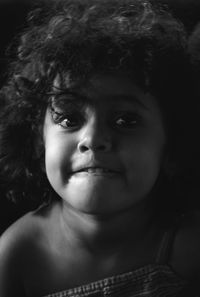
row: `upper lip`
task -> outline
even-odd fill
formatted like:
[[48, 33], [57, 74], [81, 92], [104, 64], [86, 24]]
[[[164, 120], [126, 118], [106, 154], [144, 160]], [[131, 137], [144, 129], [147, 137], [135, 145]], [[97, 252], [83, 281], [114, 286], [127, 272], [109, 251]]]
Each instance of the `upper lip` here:
[[119, 173], [119, 171], [105, 167], [95, 166], [94, 167], [90, 166], [91, 167], [86, 167], [80, 168], [80, 169], [75, 171], [76, 173], [79, 172], [86, 171], [90, 169], [92, 170], [92, 169], [96, 170], [94, 169], [106, 170], [104, 171]]
[[71, 173], [76, 173], [89, 170], [90, 169], [98, 169], [107, 171], [109, 172], [118, 173], [122, 172], [119, 169], [115, 168], [114, 168], [111, 166], [106, 166], [99, 164], [87, 164], [89, 165], [85, 165], [77, 166], [74, 170], [73, 169]]

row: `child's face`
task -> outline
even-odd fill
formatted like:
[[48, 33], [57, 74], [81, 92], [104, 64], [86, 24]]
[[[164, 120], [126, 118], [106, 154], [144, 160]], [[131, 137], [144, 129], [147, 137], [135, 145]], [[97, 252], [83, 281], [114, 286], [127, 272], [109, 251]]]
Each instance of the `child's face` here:
[[48, 108], [45, 116], [44, 127], [45, 159], [47, 176], [52, 186], [59, 196], [70, 206], [78, 211], [93, 214], [112, 214], [134, 206], [148, 197], [158, 177], [162, 161], [166, 137], [161, 113], [156, 101], [151, 95], [143, 93], [129, 78], [118, 76], [99, 76], [92, 78], [83, 85], [79, 85], [72, 89], [74, 94], [61, 96], [52, 103], [54, 111]]

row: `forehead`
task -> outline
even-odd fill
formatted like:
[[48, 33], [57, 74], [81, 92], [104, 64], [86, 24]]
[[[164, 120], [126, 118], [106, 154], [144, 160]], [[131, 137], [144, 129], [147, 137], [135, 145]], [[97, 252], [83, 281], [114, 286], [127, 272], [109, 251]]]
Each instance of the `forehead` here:
[[102, 103], [106, 105], [111, 103], [116, 104], [126, 104], [137, 105], [140, 107], [145, 109], [158, 108], [157, 102], [154, 97], [150, 94], [145, 92], [135, 84], [133, 79], [132, 79], [126, 75], [121, 74], [97, 74], [93, 75], [86, 79], [71, 79], [69, 73], [61, 80], [58, 75], [54, 81], [54, 88], [56, 92], [60, 90], [64, 93], [69, 94], [74, 96], [70, 97], [66, 96], [66, 102], [68, 98], [74, 98], [74, 100], [78, 100], [93, 104], [97, 104]]

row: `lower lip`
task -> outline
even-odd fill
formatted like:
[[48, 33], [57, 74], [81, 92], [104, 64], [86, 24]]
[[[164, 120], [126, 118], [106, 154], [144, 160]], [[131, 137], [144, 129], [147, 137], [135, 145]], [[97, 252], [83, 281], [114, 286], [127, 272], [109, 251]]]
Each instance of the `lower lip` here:
[[115, 177], [115, 178], [120, 176], [120, 174], [116, 172], [97, 172], [99, 171], [92, 172], [82, 171], [80, 172], [76, 172], [72, 175], [78, 176], [93, 177], [104, 177], [111, 178]]

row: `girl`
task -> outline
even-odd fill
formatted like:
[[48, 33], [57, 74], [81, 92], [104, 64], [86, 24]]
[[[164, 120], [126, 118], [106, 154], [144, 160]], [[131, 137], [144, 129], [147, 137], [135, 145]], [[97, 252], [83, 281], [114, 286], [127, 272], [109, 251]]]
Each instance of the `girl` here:
[[30, 15], [30, 26], [21, 37], [16, 58], [10, 68], [8, 81], [1, 91], [0, 152], [1, 174], [5, 188], [11, 198], [18, 200], [22, 197], [35, 200], [41, 206], [20, 219], [3, 234], [0, 243], [0, 297], [73, 296], [128, 296], [200, 296], [200, 290], [196, 288], [200, 279], [200, 221], [198, 213], [194, 212], [196, 206], [194, 197], [198, 196], [198, 149], [196, 136], [198, 109], [187, 51], [187, 39], [182, 25], [167, 12], [145, 0], [89, 0], [49, 1], [48, 6], [37, 10]]

